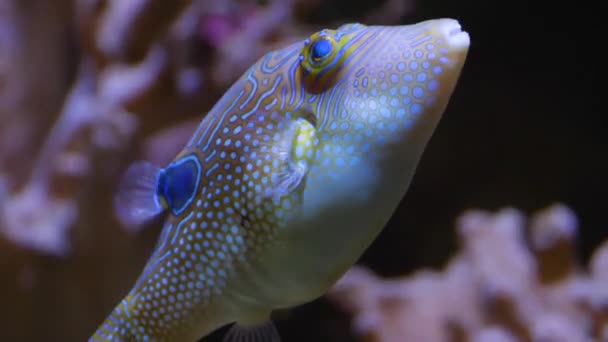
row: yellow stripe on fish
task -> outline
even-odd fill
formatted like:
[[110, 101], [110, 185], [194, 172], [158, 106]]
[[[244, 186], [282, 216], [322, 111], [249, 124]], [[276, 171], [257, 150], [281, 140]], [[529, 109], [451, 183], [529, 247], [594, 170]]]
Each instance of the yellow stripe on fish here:
[[405, 26], [369, 26], [348, 23], [334, 30], [324, 29], [305, 40], [266, 54], [237, 80], [205, 117], [185, 148], [164, 169], [141, 160], [128, 169], [116, 197], [115, 208], [124, 225], [139, 225], [165, 212], [167, 218], [153, 252], [136, 284], [91, 337], [90, 341], [194, 341], [224, 325], [234, 323], [224, 339], [228, 342], [281, 340], [270, 318], [271, 311], [304, 303], [319, 297], [352, 266], [383, 228], [407, 190], [424, 149], [446, 107], [457, 82], [468, 51], [469, 37], [453, 19], [438, 19]]

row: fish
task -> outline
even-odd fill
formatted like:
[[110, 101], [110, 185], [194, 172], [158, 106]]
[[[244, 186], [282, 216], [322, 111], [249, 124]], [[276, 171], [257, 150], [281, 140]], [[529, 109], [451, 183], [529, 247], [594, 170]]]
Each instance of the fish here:
[[224, 342], [281, 341], [281, 337], [271, 317], [272, 312], [304, 304], [322, 296], [353, 265], [383, 229], [407, 191], [423, 153], [454, 93], [468, 53], [471, 39], [456, 19], [438, 18], [405, 25], [386, 26], [349, 23], [317, 31], [307, 38], [261, 56], [226, 92], [204, 117], [187, 144], [165, 168], [143, 160], [132, 163], [119, 183], [114, 203], [118, 219], [125, 225], [138, 226], [163, 215], [163, 226], [153, 251], [137, 281], [88, 341], [195, 341], [227, 325]]

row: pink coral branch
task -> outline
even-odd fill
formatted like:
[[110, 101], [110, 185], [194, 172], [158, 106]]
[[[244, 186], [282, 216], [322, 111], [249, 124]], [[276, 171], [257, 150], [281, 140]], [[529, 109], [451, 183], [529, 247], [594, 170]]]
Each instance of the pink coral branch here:
[[[360, 267], [350, 270], [332, 290], [329, 296], [344, 310], [353, 316], [353, 329], [359, 336], [367, 336], [374, 342], [411, 341], [443, 342], [457, 339], [472, 341], [605, 341], [608, 337], [608, 319], [605, 263], [608, 255], [606, 244], [600, 247], [591, 262], [591, 274], [584, 274], [579, 267], [570, 267], [576, 261], [573, 244], [577, 229], [577, 218], [571, 210], [560, 203], [535, 213], [528, 225], [523, 213], [511, 208], [506, 208], [495, 213], [473, 210], [463, 213], [457, 224], [461, 240], [462, 248], [443, 271], [421, 271], [409, 277], [383, 279]], [[542, 276], [543, 268], [560, 269], [561, 278], [546, 282]], [[539, 251], [553, 250], [554, 259], [540, 258]], [[532, 247], [527, 244], [526, 231], [532, 235]]]
[[[7, 238], [22, 247], [54, 255], [66, 255], [69, 250], [69, 239], [67, 233], [78, 217], [78, 200], [81, 194], [81, 187], [59, 188], [55, 185], [68, 178], [81, 184], [91, 173], [91, 167], [97, 151], [110, 149], [119, 152], [124, 149], [136, 129], [137, 118], [125, 110], [127, 103], [152, 87], [158, 82], [167, 65], [166, 53], [160, 48], [154, 48], [150, 42], [146, 42], [146, 58], [139, 63], [127, 65], [117, 62], [101, 65], [97, 64], [90, 51], [85, 51], [76, 79], [70, 91], [66, 94], [59, 118], [51, 128], [37, 156], [26, 184], [14, 193], [5, 190], [2, 196], [4, 200], [0, 204], [0, 227]], [[148, 19], [130, 16], [129, 20], [145, 26], [150, 24]], [[123, 13], [108, 11], [104, 20], [124, 22], [110, 17], [113, 15], [120, 17]], [[103, 21], [98, 36], [108, 33], [102, 28], [115, 27]], [[154, 7], [153, 1], [145, 2], [138, 1], [138, 5]], [[144, 9], [140, 14], [155, 15]]]

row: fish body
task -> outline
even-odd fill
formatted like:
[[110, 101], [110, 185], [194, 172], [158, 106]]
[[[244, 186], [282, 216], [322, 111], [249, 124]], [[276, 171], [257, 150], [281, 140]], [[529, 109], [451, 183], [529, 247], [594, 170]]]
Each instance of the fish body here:
[[90, 341], [194, 341], [226, 324], [235, 323], [228, 333], [225, 341], [279, 341], [279, 337], [269, 318], [273, 310], [302, 304], [320, 296], [352, 266], [383, 228], [407, 190], [422, 153], [446, 107], [457, 82], [468, 51], [469, 37], [454, 19], [436, 19], [405, 26], [369, 26], [353, 23], [317, 32], [309, 38], [263, 56], [235, 82], [204, 119], [183, 150], [164, 169], [145, 162], [137, 162], [128, 170], [115, 202], [118, 214], [125, 224], [138, 224], [166, 211], [167, 217], [155, 248], [136, 284], [91, 337]]

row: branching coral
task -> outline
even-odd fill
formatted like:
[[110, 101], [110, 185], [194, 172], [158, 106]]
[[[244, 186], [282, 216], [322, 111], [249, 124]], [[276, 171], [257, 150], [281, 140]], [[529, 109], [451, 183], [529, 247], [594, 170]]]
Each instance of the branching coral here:
[[[3, 194], [4, 200], [0, 209], [3, 230], [7, 237], [19, 245], [51, 254], [62, 255], [68, 251], [68, 238], [65, 231], [76, 221], [78, 210], [77, 203], [82, 182], [91, 174], [90, 165], [96, 151], [109, 148], [115, 150], [127, 145], [128, 139], [135, 129], [135, 119], [125, 110], [125, 103], [143, 89], [147, 88], [158, 72], [157, 64], [163, 61], [150, 52], [152, 61], [141, 62], [145, 70], [137, 72], [138, 66], [133, 66], [130, 72], [113, 73], [115, 65], [96, 63], [92, 51], [84, 50], [72, 88], [66, 95], [59, 117], [48, 133], [31, 167], [32, 171], [26, 183], [11, 194]], [[117, 91], [112, 86], [119, 84], [127, 84]]]
[[[130, 161], [125, 157], [143, 148], [147, 157], [165, 162], [176, 153], [205, 111], [248, 66], [267, 51], [302, 38], [315, 28], [296, 18], [295, 7], [311, 10], [325, 4], [312, 1], [217, 1], [183, 0], [177, 1], [149, 0], [62, 0], [55, 4], [21, 5], [20, 1], [4, 1], [0, 5], [0, 30], [0, 185], [0, 233], [18, 246], [52, 255], [68, 255], [71, 249], [68, 231], [80, 220], [81, 206], [97, 196], [86, 190], [94, 177], [106, 177], [105, 183], [115, 183], [121, 168]], [[410, 8], [402, 1], [387, 1], [373, 16], [375, 21], [391, 21]], [[163, 148], [146, 149], [148, 139], [156, 139], [157, 135], [163, 137]], [[100, 163], [106, 165], [106, 171], [96, 168]], [[163, 129], [180, 134], [164, 134]], [[182, 125], [176, 131], [173, 125]]]
[[590, 263], [590, 272], [584, 272], [575, 255], [574, 247], [577, 230], [577, 218], [569, 208], [558, 204], [536, 213], [526, 226], [526, 219], [520, 211], [509, 208], [493, 213], [477, 210], [468, 211], [459, 218], [457, 226], [462, 248], [443, 271], [421, 271], [411, 276], [392, 279], [382, 279], [362, 267], [352, 268], [332, 290], [330, 296], [337, 304], [353, 316], [353, 327], [359, 336], [364, 336], [366, 341], [388, 342], [393, 341], [550, 341], [579, 342], [608, 340], [606, 283], [608, 270], [608, 245], [605, 243], [597, 249]]

